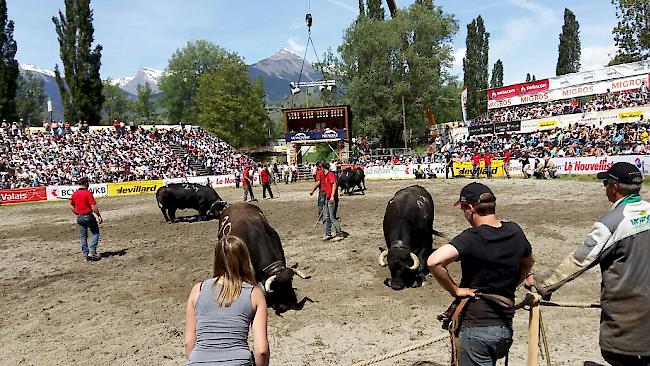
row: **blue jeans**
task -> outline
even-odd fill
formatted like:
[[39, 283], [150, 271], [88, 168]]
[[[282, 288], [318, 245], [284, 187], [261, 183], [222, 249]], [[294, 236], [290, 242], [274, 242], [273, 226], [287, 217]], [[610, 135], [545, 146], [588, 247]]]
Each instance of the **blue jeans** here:
[[324, 222], [327, 214], [323, 211], [323, 209], [326, 203], [326, 192], [322, 190], [319, 190], [318, 200], [317, 207], [318, 210], [317, 213], [319, 222]]
[[83, 255], [86, 256], [89, 254], [87, 241], [88, 237], [88, 230], [89, 228], [92, 234], [92, 238], [90, 248], [90, 253], [97, 254], [97, 247], [99, 239], [99, 227], [97, 221], [92, 213], [88, 214], [77, 215], [77, 221], [80, 233], [81, 247]]
[[479, 178], [480, 172], [480, 165], [473, 164], [472, 173], [472, 177]]
[[505, 326], [487, 326], [483, 327], [462, 327], [460, 331], [460, 366], [495, 366], [498, 359], [505, 357], [512, 343], [512, 328]]
[[331, 228], [333, 224], [337, 236], [341, 236], [341, 226], [340, 222], [336, 217], [335, 212], [336, 214], [336, 202], [332, 203], [327, 199], [327, 209], [324, 213], [325, 217], [325, 236], [331, 236]]

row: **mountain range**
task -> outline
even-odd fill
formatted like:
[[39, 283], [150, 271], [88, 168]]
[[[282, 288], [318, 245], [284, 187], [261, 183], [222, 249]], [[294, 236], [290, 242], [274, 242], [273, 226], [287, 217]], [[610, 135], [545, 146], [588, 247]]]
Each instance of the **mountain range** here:
[[[289, 83], [298, 81], [299, 77], [301, 81], [315, 81], [321, 79], [321, 74], [307, 61], [303, 62], [302, 57], [284, 47], [277, 52], [267, 58], [248, 66], [250, 80], [262, 79], [269, 103], [280, 103], [291, 95]], [[158, 83], [165, 71], [146, 67], [142, 67], [132, 76], [126, 76], [113, 79], [112, 83], [126, 92], [129, 99], [133, 99], [137, 93], [137, 85], [148, 83], [155, 95], [160, 93]], [[53, 119], [63, 119], [63, 109], [60, 93], [54, 75], [54, 71], [34, 65], [20, 64], [20, 73], [31, 72], [44, 81], [45, 94], [53, 101]], [[300, 76], [302, 68], [302, 76]]]

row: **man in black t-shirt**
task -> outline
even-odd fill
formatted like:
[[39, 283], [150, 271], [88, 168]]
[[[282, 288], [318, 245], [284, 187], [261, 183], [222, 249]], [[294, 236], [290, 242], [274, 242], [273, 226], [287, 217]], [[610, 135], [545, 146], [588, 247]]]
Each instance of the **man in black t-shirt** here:
[[[495, 214], [496, 197], [488, 187], [479, 183], [470, 183], [461, 190], [460, 199], [455, 205], [460, 205], [464, 215], [472, 227], [467, 229], [431, 254], [427, 262], [428, 267], [440, 285], [456, 298], [469, 298], [461, 314], [460, 323], [460, 349], [458, 355], [461, 366], [495, 365], [498, 359], [506, 356], [512, 341], [512, 319], [514, 315], [513, 307], [516, 288], [527, 276], [534, 262], [531, 246], [521, 228], [515, 223], [498, 220]], [[449, 263], [460, 260], [462, 275], [460, 286], [456, 284], [449, 274], [446, 267]]]

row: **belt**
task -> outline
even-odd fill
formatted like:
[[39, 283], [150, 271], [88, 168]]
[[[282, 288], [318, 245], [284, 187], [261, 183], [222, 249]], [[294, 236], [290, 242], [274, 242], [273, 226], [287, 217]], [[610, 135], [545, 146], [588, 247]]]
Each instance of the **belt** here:
[[91, 212], [85, 213], [79, 213], [76, 215], [91, 215], [92, 214], [92, 210]]

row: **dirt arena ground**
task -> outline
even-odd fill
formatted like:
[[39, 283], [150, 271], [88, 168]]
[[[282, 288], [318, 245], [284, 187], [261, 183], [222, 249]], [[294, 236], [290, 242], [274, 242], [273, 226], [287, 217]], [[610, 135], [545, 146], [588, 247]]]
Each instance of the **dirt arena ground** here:
[[[152, 195], [99, 200], [105, 219], [99, 248], [104, 258], [95, 264], [81, 261], [77, 228], [66, 202], [0, 207], [0, 365], [182, 365], [185, 361], [182, 351], [185, 301], [193, 284], [209, 276], [217, 221], [166, 224]], [[321, 242], [322, 226], [314, 226], [316, 208], [307, 183], [279, 186], [279, 198], [258, 203], [281, 237], [289, 265], [296, 262], [313, 277], [307, 280], [295, 279], [298, 295], [314, 299], [301, 311], [290, 311], [280, 316], [270, 313], [269, 332], [272, 365], [347, 365], [443, 334], [436, 317], [452, 300], [431, 278], [425, 287], [394, 292], [381, 283], [389, 271], [377, 265], [378, 246], [384, 246], [381, 225], [386, 203], [399, 188], [411, 185], [414, 181], [369, 182], [367, 195], [342, 198], [340, 214], [349, 238], [339, 243]], [[537, 260], [535, 271], [547, 270], [558, 264], [584, 237], [594, 220], [609, 207], [601, 184], [566, 181], [496, 180], [488, 182], [497, 195], [499, 216], [520, 223], [531, 242]], [[582, 365], [586, 360], [603, 364], [598, 347], [599, 309], [543, 308], [553, 365]], [[435, 199], [437, 229], [454, 236], [468, 226], [458, 209], [451, 206], [466, 180], [422, 182]], [[597, 302], [601, 275], [596, 268], [559, 291], [553, 300], [565, 302]], [[450, 357], [447, 341], [382, 362], [377, 365], [447, 365]], [[525, 365], [527, 313], [521, 312], [515, 318], [515, 342], [510, 355], [510, 365]], [[228, 189], [218, 191], [226, 201], [241, 201], [240, 190]], [[459, 274], [454, 263], [453, 274]]]

